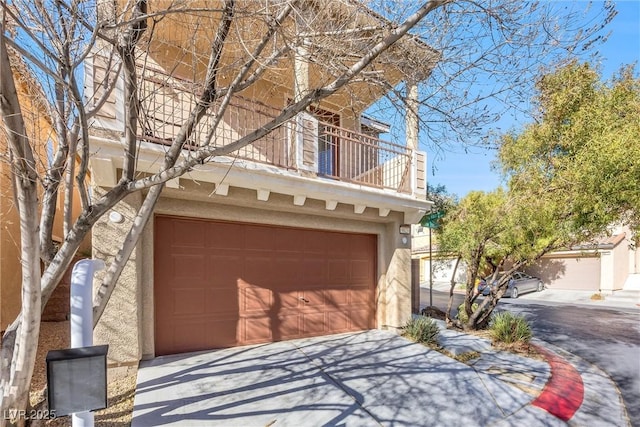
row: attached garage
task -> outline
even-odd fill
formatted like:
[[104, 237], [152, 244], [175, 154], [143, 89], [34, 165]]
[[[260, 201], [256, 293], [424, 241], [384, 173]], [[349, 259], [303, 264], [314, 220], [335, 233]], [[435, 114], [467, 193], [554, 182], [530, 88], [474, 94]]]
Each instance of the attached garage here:
[[564, 256], [552, 253], [540, 259], [540, 260], [525, 270], [527, 273], [541, 278], [548, 288], [557, 289], [591, 291], [598, 292], [600, 288], [601, 276], [601, 261], [599, 256], [595, 253], [570, 256]]
[[369, 329], [375, 328], [377, 236], [370, 234], [356, 234], [319, 230], [195, 219], [169, 216], [156, 216], [154, 230], [154, 315], [155, 355], [161, 355]]

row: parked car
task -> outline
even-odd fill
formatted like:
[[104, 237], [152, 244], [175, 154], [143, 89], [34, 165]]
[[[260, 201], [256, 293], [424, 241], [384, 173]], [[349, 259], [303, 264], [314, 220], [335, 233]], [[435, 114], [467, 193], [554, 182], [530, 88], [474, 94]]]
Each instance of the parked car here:
[[[504, 295], [513, 298], [517, 298], [520, 294], [528, 292], [541, 291], [544, 289], [544, 285], [540, 279], [522, 272], [513, 272], [509, 281], [508, 288]], [[494, 275], [488, 276], [480, 281], [478, 285], [478, 292], [485, 296], [490, 294], [491, 290], [495, 288], [498, 282], [505, 273], [499, 273], [494, 281], [489, 283]]]

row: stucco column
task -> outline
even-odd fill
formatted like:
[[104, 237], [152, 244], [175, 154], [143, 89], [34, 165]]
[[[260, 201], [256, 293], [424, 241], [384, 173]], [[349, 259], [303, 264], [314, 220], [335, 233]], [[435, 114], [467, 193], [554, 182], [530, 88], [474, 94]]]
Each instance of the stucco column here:
[[[124, 366], [137, 364], [141, 357], [141, 306], [140, 302], [141, 262], [140, 245], [138, 245], [125, 266], [103, 314], [94, 331], [94, 345], [109, 344], [108, 362], [110, 366]], [[106, 215], [95, 224], [92, 231], [93, 258], [104, 259], [108, 267], [122, 245], [123, 239], [130, 228], [134, 217], [141, 204], [141, 193], [134, 193], [117, 204], [112, 211], [122, 215], [122, 221], [118, 222]], [[103, 276], [104, 270], [96, 275], [97, 279], [94, 283], [94, 294], [96, 288]], [[94, 187], [95, 197], [99, 197], [105, 190], [99, 187]]]
[[614, 289], [614, 262], [613, 251], [607, 250], [600, 252], [601, 273], [600, 286], [600, 292], [607, 294], [611, 294]]
[[411, 258], [410, 241], [403, 243], [399, 230], [400, 222], [391, 222], [386, 225], [381, 261], [385, 262], [387, 267], [379, 285], [379, 291], [378, 326], [383, 329], [397, 330], [406, 324], [411, 317]]
[[419, 142], [419, 127], [418, 108], [419, 104], [418, 99], [418, 83], [414, 81], [406, 81], [406, 100], [405, 125], [406, 145], [409, 150], [411, 155], [410, 160], [411, 161], [410, 174], [411, 190], [413, 194], [417, 194], [417, 153]]
[[406, 84], [406, 101], [405, 124], [406, 142], [407, 148], [414, 150], [418, 148], [419, 121], [418, 118], [418, 84], [409, 80]]
[[293, 67], [294, 77], [294, 102], [299, 101], [302, 97], [308, 93], [310, 85], [309, 82], [309, 72], [308, 51], [303, 42], [303, 45], [297, 47], [294, 55]]

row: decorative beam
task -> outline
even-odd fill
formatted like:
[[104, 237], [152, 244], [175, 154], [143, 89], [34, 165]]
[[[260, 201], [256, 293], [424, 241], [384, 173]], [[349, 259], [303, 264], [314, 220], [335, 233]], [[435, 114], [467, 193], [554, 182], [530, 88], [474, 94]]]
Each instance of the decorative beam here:
[[268, 201], [270, 195], [270, 191], [265, 189], [258, 189], [257, 192], [257, 199], [260, 201]]
[[302, 195], [294, 195], [293, 203], [297, 206], [302, 206], [304, 205], [306, 200], [306, 196]]
[[229, 185], [224, 183], [223, 183], [216, 184], [214, 195], [224, 196], [227, 196], [228, 194], [229, 189]]
[[366, 205], [354, 205], [354, 213], [358, 214], [362, 214], [365, 210], [366, 209]]
[[326, 210], [330, 210], [332, 211], [336, 209], [338, 202], [334, 200], [326, 200]]
[[166, 184], [165, 184], [167, 188], [180, 189], [179, 178], [175, 178], [166, 182]]

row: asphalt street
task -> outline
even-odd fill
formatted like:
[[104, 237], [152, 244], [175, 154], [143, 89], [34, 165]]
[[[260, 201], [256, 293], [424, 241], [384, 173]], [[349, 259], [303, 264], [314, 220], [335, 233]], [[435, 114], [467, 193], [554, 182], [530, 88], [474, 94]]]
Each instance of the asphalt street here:
[[[609, 374], [620, 390], [633, 426], [640, 427], [640, 357], [640, 311], [586, 306], [577, 304], [557, 303], [545, 301], [527, 301], [522, 299], [512, 300], [505, 298], [498, 305], [498, 310], [507, 310], [524, 315], [531, 325], [535, 337], [556, 345], [594, 364]], [[444, 310], [448, 301], [448, 293], [433, 290], [433, 305]], [[429, 305], [429, 289], [421, 288], [421, 306]], [[462, 294], [454, 294], [454, 308], [464, 300]]]

